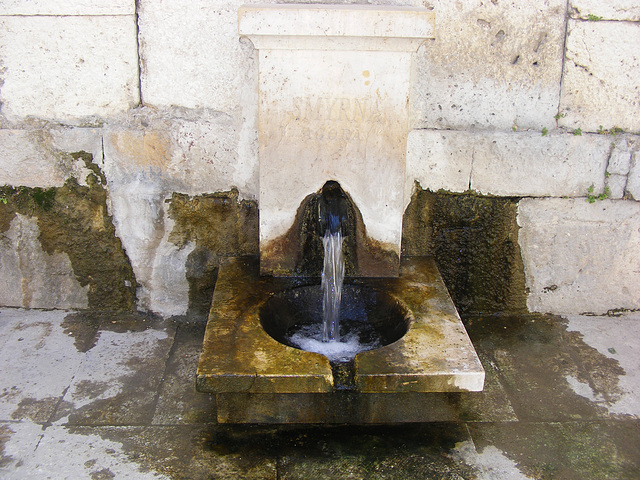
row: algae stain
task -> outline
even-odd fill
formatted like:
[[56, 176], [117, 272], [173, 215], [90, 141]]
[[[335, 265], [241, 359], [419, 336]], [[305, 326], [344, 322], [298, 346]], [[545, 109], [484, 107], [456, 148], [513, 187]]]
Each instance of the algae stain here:
[[7, 201], [0, 203], [0, 233], [7, 232], [16, 214], [36, 218], [40, 234], [39, 238], [43, 251], [51, 255], [59, 251], [68, 255], [75, 275], [81, 286], [88, 286], [88, 308], [103, 310], [133, 310], [136, 302], [135, 290], [137, 285], [131, 265], [115, 232], [115, 227], [106, 207], [107, 198], [106, 179], [98, 166], [92, 163], [92, 154], [85, 152], [77, 152], [70, 155], [75, 159], [82, 159], [92, 172], [93, 181], [88, 181], [88, 186], [82, 186], [71, 176], [62, 187], [44, 188], [0, 186], [0, 197]]
[[516, 220], [518, 199], [507, 197], [486, 197], [470, 193], [456, 194], [423, 190], [416, 184], [416, 190], [404, 214], [403, 222], [402, 253], [408, 256], [429, 255], [434, 257], [447, 287], [458, 310], [464, 313], [526, 312], [526, 299], [523, 263], [518, 242], [518, 226]]
[[189, 284], [189, 303], [187, 316], [206, 316], [209, 310], [220, 259], [226, 256], [247, 255], [256, 255], [258, 251], [258, 207], [256, 201], [239, 200], [238, 190], [234, 188], [228, 191], [193, 196], [177, 193], [173, 194], [169, 202], [169, 216], [175, 223], [168, 240], [180, 248], [194, 242], [196, 246], [187, 259], [187, 280]]

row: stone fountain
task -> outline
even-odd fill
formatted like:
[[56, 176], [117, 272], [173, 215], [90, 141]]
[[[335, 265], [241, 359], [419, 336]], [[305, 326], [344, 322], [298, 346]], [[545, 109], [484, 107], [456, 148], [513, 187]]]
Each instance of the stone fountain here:
[[[239, 35], [248, 37], [259, 52], [260, 257], [228, 258], [220, 267], [197, 374], [197, 390], [216, 394], [217, 420], [222, 423], [391, 423], [429, 420], [434, 392], [469, 392], [483, 390], [483, 369], [432, 258], [401, 258], [402, 215], [407, 202], [405, 162], [412, 53], [434, 34], [434, 13], [422, 8], [351, 5], [248, 5], [239, 9]], [[351, 362], [337, 364], [321, 354], [294, 348], [285, 339], [286, 331], [299, 320], [313, 321], [317, 313], [322, 235], [316, 228], [323, 187], [329, 180], [339, 186], [346, 199], [344, 228], [347, 310], [359, 304], [359, 314], [381, 338], [381, 347], [357, 354]]]

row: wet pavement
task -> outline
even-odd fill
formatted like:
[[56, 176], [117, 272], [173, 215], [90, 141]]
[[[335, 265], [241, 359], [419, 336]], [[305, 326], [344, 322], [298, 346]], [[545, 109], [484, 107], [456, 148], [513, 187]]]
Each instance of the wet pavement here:
[[640, 313], [603, 317], [584, 316], [560, 317], [539, 315], [468, 317], [464, 321], [487, 374], [484, 393], [439, 393], [423, 405], [439, 421], [391, 426], [232, 426], [215, 424], [215, 398], [195, 391], [195, 372], [205, 327], [204, 320], [166, 320], [144, 315], [1, 309], [0, 314], [0, 479], [9, 479], [379, 479], [640, 479]]

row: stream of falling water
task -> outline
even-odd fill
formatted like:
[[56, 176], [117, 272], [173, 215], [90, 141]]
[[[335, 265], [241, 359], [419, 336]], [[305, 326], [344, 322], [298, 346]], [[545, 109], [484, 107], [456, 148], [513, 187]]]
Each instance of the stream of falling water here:
[[340, 340], [339, 328], [341, 300], [345, 266], [342, 250], [342, 244], [343, 238], [340, 230], [334, 233], [327, 230], [323, 238], [324, 252], [324, 261], [321, 284], [323, 296], [323, 319], [322, 342], [336, 341]]

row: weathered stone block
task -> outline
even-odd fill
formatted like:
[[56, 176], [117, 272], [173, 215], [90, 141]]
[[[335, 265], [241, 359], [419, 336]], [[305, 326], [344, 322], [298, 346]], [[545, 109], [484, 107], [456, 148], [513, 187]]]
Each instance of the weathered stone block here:
[[409, 133], [407, 144], [407, 185], [406, 190], [408, 199], [411, 193], [414, 181], [418, 181], [422, 188], [436, 191], [441, 189], [453, 192], [463, 192], [469, 190], [474, 148], [474, 135], [466, 132], [423, 130], [415, 130]]
[[640, 57], [637, 53], [640, 49], [640, 24], [628, 22], [589, 22], [569, 20], [560, 111], [566, 115], [558, 121], [561, 126], [573, 128], [580, 128], [585, 131], [596, 131], [602, 127], [609, 129], [616, 127], [636, 132], [640, 130], [640, 85], [638, 81], [637, 73], [640, 68]]
[[66, 253], [58, 252], [51, 254], [44, 252], [40, 243], [37, 219], [16, 214], [7, 231], [3, 232], [0, 238], [0, 276], [4, 286], [0, 291], [0, 305], [29, 308], [88, 308], [88, 285], [82, 286], [77, 280], [69, 257]]
[[[125, 122], [125, 126], [112, 124], [104, 129], [105, 161], [104, 169], [111, 185], [116, 186], [122, 183], [139, 182], [156, 184], [163, 193], [179, 192], [194, 195], [206, 192], [215, 192], [236, 187], [242, 198], [256, 198], [258, 193], [257, 180], [257, 160], [252, 157], [240, 157], [238, 142], [242, 133], [237, 131], [229, 117], [205, 111], [195, 112], [154, 112], [144, 109], [136, 112], [130, 122]], [[168, 120], [165, 116], [174, 117]]]
[[76, 0], [4, 0], [0, 6], [0, 15], [57, 15], [61, 16], [78, 15], [131, 15], [135, 14], [135, 0], [83, 0], [81, 3]]
[[160, 106], [179, 105], [189, 108], [208, 108], [229, 113], [241, 113], [241, 105], [257, 106], [257, 71], [253, 67], [254, 49], [249, 41], [240, 42], [237, 30], [237, 9], [244, 1], [239, 0], [213, 5], [207, 0], [182, 0], [170, 2], [157, 2], [149, 0], [142, 0], [139, 4], [139, 17], [142, 72], [141, 77], [143, 97], [146, 104]]
[[138, 80], [138, 65], [135, 16], [131, 15], [121, 16], [10, 16], [0, 17], [0, 60], [3, 66], [2, 79], [4, 83], [0, 92], [1, 114], [11, 122], [17, 122], [31, 116], [74, 123], [78, 122], [95, 121], [95, 117], [108, 116], [125, 110], [139, 103]]
[[[187, 259], [194, 249], [198, 239], [189, 237], [178, 245], [169, 238], [174, 226], [166, 205], [173, 191], [193, 196], [205, 192], [225, 191], [237, 186], [242, 197], [257, 197], [257, 164], [237, 158], [238, 134], [227, 116], [195, 111], [173, 111], [173, 118], [168, 121], [162, 112], [138, 111], [133, 117], [129, 126], [111, 126], [105, 129], [104, 140], [105, 158], [103, 168], [109, 184], [111, 208], [118, 235], [130, 259], [140, 286], [138, 297], [141, 306], [166, 315], [181, 315], [186, 313], [189, 305], [189, 285], [187, 275]], [[192, 119], [196, 114], [200, 120]]]
[[473, 164], [471, 179], [471, 188], [485, 194], [505, 196], [585, 196], [590, 185], [594, 185], [594, 191], [597, 195], [603, 191], [607, 161], [611, 147], [611, 139], [598, 135], [553, 135], [543, 136], [539, 133], [496, 133], [484, 136], [474, 135]]
[[619, 308], [640, 309], [640, 272], [638, 260], [640, 256], [640, 203], [625, 201], [606, 200], [588, 203], [583, 199], [523, 199], [518, 207], [519, 241], [522, 252], [529, 295], [527, 302], [529, 310], [561, 314], [589, 312], [602, 313]]
[[55, 129], [29, 130], [0, 130], [0, 185], [39, 187], [45, 188], [62, 186], [68, 178], [73, 177], [81, 184], [86, 184], [86, 176], [92, 173], [81, 158], [70, 155], [77, 152], [86, 152], [91, 154], [95, 163], [100, 163], [102, 159], [102, 139], [100, 130], [85, 128], [59, 128]]
[[636, 0], [610, 0], [604, 2], [600, 0], [570, 0], [569, 14], [574, 18], [588, 19], [590, 14], [605, 20], [621, 20], [636, 21], [640, 20], [640, 7]]
[[624, 196], [627, 183], [627, 178], [625, 175], [613, 174], [609, 174], [605, 180], [605, 187], [608, 188], [609, 194], [608, 198], [615, 199], [622, 199]]
[[562, 70], [565, 2], [558, 0], [534, 3], [523, 0], [508, 2], [479, 2], [468, 0], [456, 2], [455, 6], [443, 0], [429, 2], [436, 15], [436, 40], [427, 42], [416, 54], [415, 82], [412, 90], [413, 128], [465, 128], [471, 126], [510, 129], [515, 125], [521, 128], [553, 128], [559, 100], [559, 84]]

